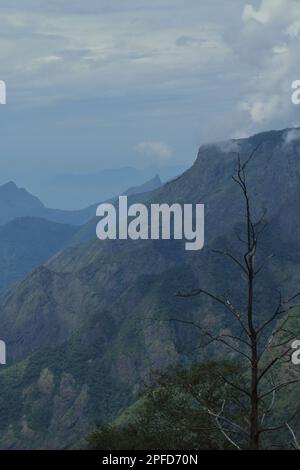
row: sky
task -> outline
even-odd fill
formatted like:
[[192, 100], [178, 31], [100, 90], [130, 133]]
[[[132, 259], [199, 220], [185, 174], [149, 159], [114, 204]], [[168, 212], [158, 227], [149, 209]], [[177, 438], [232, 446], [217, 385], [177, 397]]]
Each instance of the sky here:
[[291, 82], [300, 78], [300, 2], [291, 0], [183, 0], [23, 0], [0, 0], [0, 78], [7, 84], [7, 105], [0, 105], [1, 139], [0, 183], [10, 179], [34, 189], [35, 181], [42, 180], [47, 175], [93, 173], [105, 168], [185, 165], [192, 164], [201, 143], [246, 136], [264, 130], [298, 126], [300, 122], [300, 107], [291, 103]]

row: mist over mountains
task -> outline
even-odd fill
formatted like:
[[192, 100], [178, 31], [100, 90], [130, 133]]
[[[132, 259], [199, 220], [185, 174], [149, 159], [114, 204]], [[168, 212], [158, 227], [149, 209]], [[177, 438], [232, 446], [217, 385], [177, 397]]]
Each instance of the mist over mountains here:
[[[256, 149], [247, 173], [247, 180], [257, 217], [266, 209], [268, 224], [258, 257], [273, 254], [256, 288], [260, 314], [265, 315], [265, 307], [274, 303], [274, 290], [280, 285], [285, 293], [299, 291], [300, 281], [299, 219], [300, 189], [300, 131], [290, 129], [263, 133], [244, 139], [202, 146], [192, 167], [175, 179], [161, 186], [158, 181], [145, 191], [129, 191], [131, 200], [147, 203], [205, 203], [206, 242], [204, 251], [190, 253], [185, 251], [181, 241], [100, 241], [95, 238], [95, 220], [88, 220], [81, 227], [64, 226], [58, 242], [52, 232], [57, 226], [45, 227], [53, 244], [51, 250], [55, 251], [55, 243], [63, 244], [53, 255], [21, 280], [2, 297], [0, 312], [1, 336], [7, 343], [8, 365], [0, 371], [0, 444], [1, 448], [63, 448], [78, 447], [83, 436], [98, 423], [110, 420], [136, 400], [151, 369], [162, 369], [171, 364], [186, 364], [196, 359], [203, 359], [207, 353], [197, 349], [198, 339], [194, 331], [168, 320], [175, 317], [187, 320], [199, 320], [216, 331], [234, 332], [231, 320], [222, 309], [200, 297], [184, 300], [176, 297], [176, 292], [201, 287], [216, 292], [230, 292], [237, 305], [242, 304], [245, 284], [240, 272], [224, 259], [212, 254], [211, 248], [231, 249], [240, 254], [241, 249], [236, 237], [243, 222], [243, 200], [232, 178], [238, 153], [243, 161]], [[28, 208], [49, 213], [36, 199], [28, 197]]]

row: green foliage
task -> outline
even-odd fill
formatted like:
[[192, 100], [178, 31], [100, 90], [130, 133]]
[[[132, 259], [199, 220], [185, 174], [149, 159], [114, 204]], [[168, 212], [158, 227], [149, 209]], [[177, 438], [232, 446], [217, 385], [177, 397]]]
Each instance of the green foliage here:
[[145, 393], [136, 404], [128, 409], [112, 423], [100, 426], [87, 437], [89, 448], [101, 450], [109, 449], [116, 450], [129, 450], [142, 449], [146, 450], [161, 449], [173, 450], [214, 449], [225, 449], [230, 447], [216, 426], [215, 420], [210, 417], [206, 409], [201, 406], [196, 398], [201, 393], [201, 398], [211, 409], [216, 410], [221, 408], [223, 399], [226, 393], [224, 383], [220, 375], [220, 370], [230, 375], [240, 374], [238, 368], [229, 364], [205, 363], [195, 365], [188, 369], [180, 369], [170, 370], [166, 373], [157, 375], [153, 379], [152, 384], [146, 388]]

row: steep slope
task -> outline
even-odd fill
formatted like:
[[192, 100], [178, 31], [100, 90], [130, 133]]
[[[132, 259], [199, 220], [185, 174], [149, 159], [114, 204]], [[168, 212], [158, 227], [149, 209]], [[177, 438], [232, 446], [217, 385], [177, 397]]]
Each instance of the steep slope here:
[[199, 321], [215, 331], [232, 331], [232, 318], [211, 302], [204, 301], [201, 297], [185, 300], [175, 297], [176, 292], [200, 286], [221, 294], [229, 291], [236, 304], [242, 305], [245, 283], [239, 272], [226, 260], [211, 253], [210, 248], [218, 246], [238, 249], [234, 233], [239, 230], [243, 219], [243, 204], [237, 188], [231, 177], [234, 170], [237, 150], [244, 160], [261, 143], [249, 166], [248, 183], [258, 216], [263, 208], [267, 207], [268, 228], [261, 246], [262, 257], [269, 253], [278, 254], [270, 262], [255, 288], [262, 317], [274, 301], [274, 288], [280, 286], [288, 292], [299, 291], [300, 281], [299, 222], [298, 217], [299, 202], [300, 138], [291, 139], [289, 130], [263, 134], [247, 139], [202, 147], [192, 168], [175, 180], [148, 194], [149, 202], [200, 202], [206, 204], [206, 250], [199, 252], [185, 252], [183, 243], [178, 241], [90, 241], [75, 247], [68, 248], [37, 269], [6, 296], [0, 312], [1, 336], [7, 343], [10, 367], [0, 372], [0, 385], [3, 397], [0, 405], [1, 447], [45, 448], [69, 447], [97, 422], [110, 419], [135, 399], [145, 378], [151, 369], [164, 367], [170, 363], [188, 362], [212, 351], [194, 350], [198, 343], [197, 332], [168, 320], [174, 318]]
[[161, 187], [162, 183], [160, 178], [158, 174], [156, 174], [152, 179], [143, 184], [139, 186], [135, 186], [130, 188], [124, 193], [128, 196], [153, 191]]

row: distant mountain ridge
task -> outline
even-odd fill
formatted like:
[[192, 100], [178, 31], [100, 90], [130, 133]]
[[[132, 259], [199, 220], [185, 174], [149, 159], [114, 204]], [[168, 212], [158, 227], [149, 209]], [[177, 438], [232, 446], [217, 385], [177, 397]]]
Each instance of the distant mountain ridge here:
[[[25, 188], [20, 188], [12, 181], [0, 186], [0, 226], [5, 224], [16, 218], [27, 217], [43, 218], [52, 222], [75, 225], [81, 225], [85, 223], [95, 215], [97, 205], [104, 201], [99, 201], [91, 206], [78, 210], [64, 210], [47, 208], [38, 198], [30, 193]], [[127, 193], [131, 195], [150, 191], [158, 188], [163, 184], [157, 175], [139, 186], [131, 187]], [[80, 183], [78, 187], [81, 190]]]

